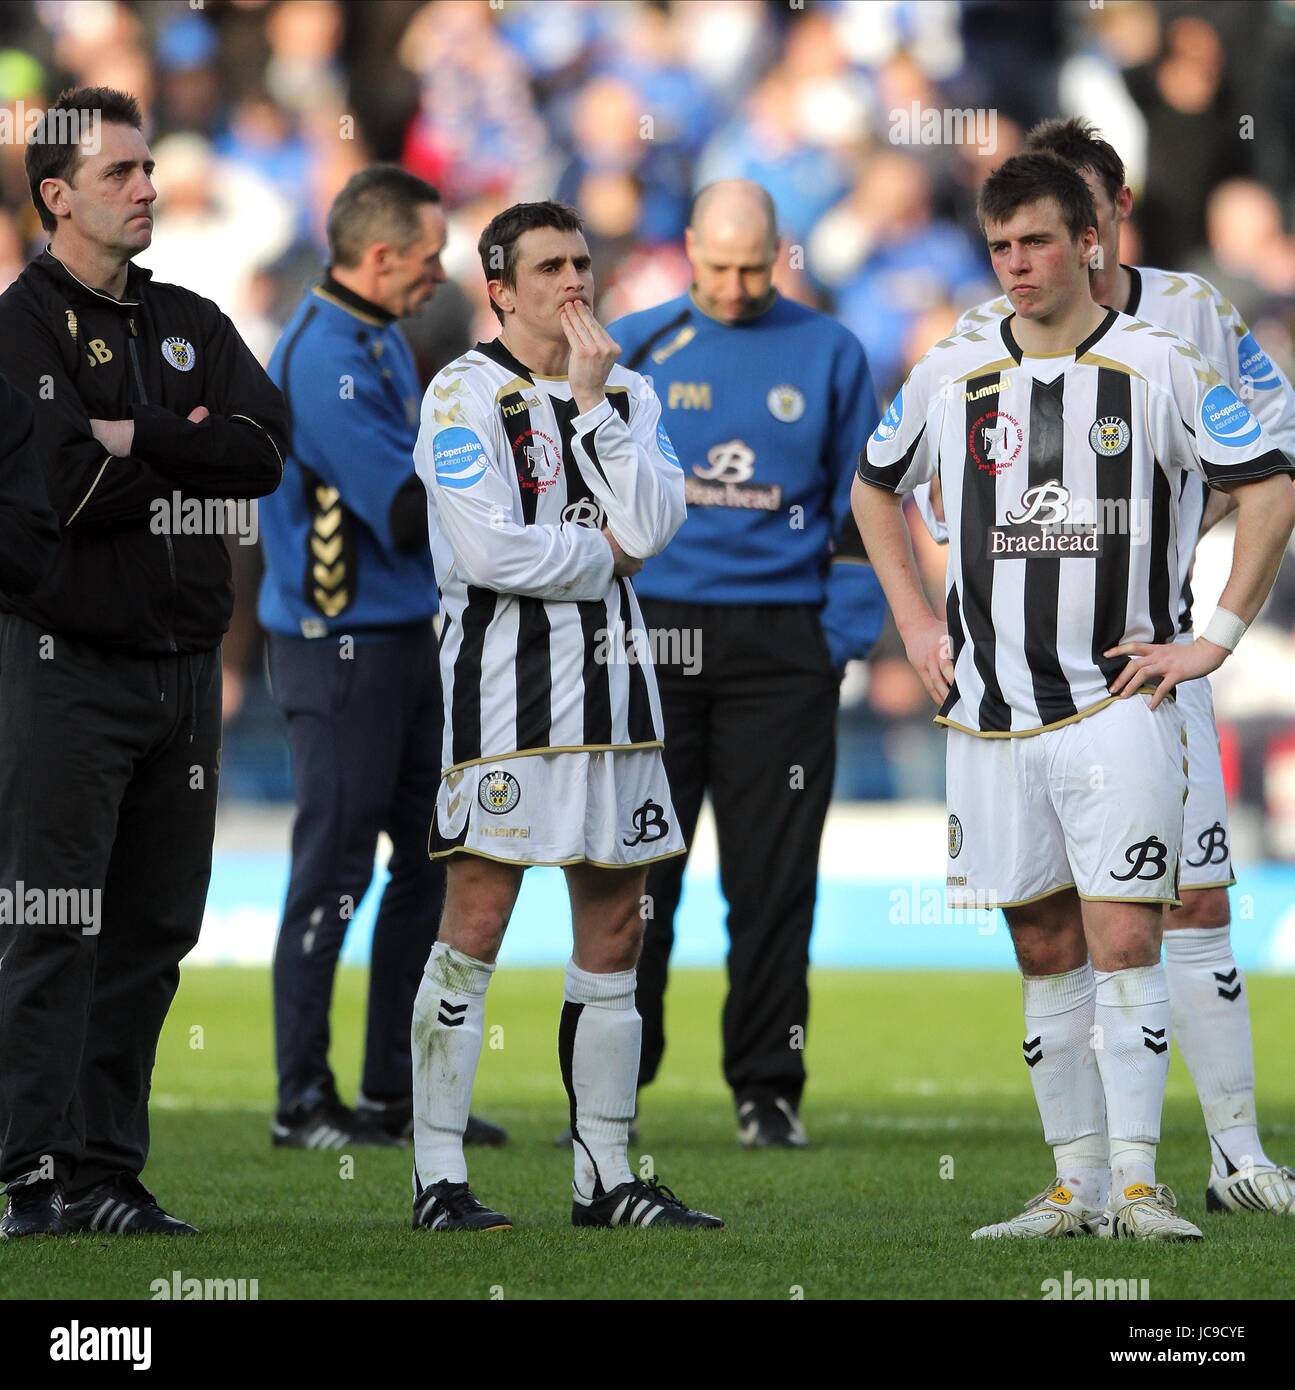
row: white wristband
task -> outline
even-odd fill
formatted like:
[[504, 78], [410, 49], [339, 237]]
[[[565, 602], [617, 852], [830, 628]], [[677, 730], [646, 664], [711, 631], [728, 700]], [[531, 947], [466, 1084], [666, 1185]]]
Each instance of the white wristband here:
[[1236, 615], [1219, 606], [1214, 612], [1202, 635], [1206, 639], [1232, 653], [1249, 626]]

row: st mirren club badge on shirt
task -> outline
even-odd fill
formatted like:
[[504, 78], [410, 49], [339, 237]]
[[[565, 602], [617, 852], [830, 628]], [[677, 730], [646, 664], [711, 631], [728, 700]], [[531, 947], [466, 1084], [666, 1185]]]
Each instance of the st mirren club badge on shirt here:
[[1090, 447], [1101, 456], [1112, 457], [1122, 453], [1127, 449], [1131, 440], [1131, 430], [1127, 422], [1119, 417], [1111, 416], [1096, 420], [1089, 433]]
[[771, 414], [778, 420], [784, 423], [793, 423], [803, 416], [806, 406], [804, 395], [794, 385], [782, 384], [772, 388], [765, 399]]

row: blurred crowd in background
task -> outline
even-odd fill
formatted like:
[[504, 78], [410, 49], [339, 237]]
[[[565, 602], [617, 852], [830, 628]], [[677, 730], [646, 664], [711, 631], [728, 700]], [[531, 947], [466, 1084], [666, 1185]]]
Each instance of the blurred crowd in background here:
[[[604, 321], [682, 293], [690, 280], [681, 240], [692, 191], [715, 177], [748, 176], [773, 194], [785, 240], [776, 282], [782, 292], [838, 316], [865, 344], [882, 407], [911, 366], [966, 307], [997, 292], [973, 210], [979, 183], [1040, 118], [1086, 114], [1123, 155], [1137, 200], [1121, 259], [1205, 274], [1240, 308], [1266, 350], [1290, 373], [1295, 353], [1295, 6], [1290, 0], [1177, 3], [1166, 0], [673, 0], [12, 0], [0, 5], [0, 106], [39, 108], [65, 85], [110, 85], [134, 92], [147, 112], [159, 200], [155, 242], [140, 263], [219, 302], [264, 362], [298, 298], [326, 263], [325, 213], [349, 175], [374, 160], [395, 160], [440, 188], [450, 216], [446, 285], [420, 317], [405, 324], [424, 381], [478, 339], [496, 336], [475, 247], [480, 229], [510, 202], [558, 196], [585, 217]], [[1259, 848], [1295, 858], [1295, 678], [1295, 565], [1216, 686], [1233, 798], [1266, 811]], [[892, 628], [867, 664], [855, 663], [843, 689], [838, 796], [869, 799], [943, 796], [943, 738]], [[256, 551], [234, 546], [241, 604], [227, 643], [226, 796], [287, 798], [287, 762], [276, 714], [266, 696], [255, 610]], [[21, 142], [0, 145], [0, 289], [44, 243], [23, 173]], [[961, 137], [928, 142], [914, 112], [977, 111]], [[943, 557], [914, 517], [915, 539], [934, 594], [942, 592]]]

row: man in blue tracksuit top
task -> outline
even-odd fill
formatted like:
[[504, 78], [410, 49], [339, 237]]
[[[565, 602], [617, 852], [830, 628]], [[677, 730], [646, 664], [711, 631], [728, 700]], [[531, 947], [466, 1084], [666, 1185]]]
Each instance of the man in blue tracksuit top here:
[[[327, 221], [331, 266], [290, 319], [268, 371], [289, 404], [291, 439], [283, 486], [259, 511], [266, 564], [258, 614], [268, 633], [273, 692], [287, 720], [296, 801], [290, 882], [274, 958], [274, 1001], [279, 1100], [272, 1136], [276, 1145], [317, 1149], [402, 1142], [412, 1127], [411, 1023], [414, 998], [438, 927], [445, 871], [427, 856], [427, 839], [440, 778], [442, 699], [432, 618], [439, 606], [429, 546], [426, 493], [412, 466], [422, 388], [396, 319], [414, 313], [446, 278], [439, 261], [447, 227], [436, 189], [397, 167], [376, 165], [355, 175], [338, 196]], [[394, 849], [373, 937], [364, 1065], [356, 1109], [341, 1104], [329, 1063], [329, 1009], [336, 966], [347, 925], [371, 881], [379, 831], [389, 834]], [[470, 1140], [502, 1143], [503, 1131], [474, 1120]]]
[[[721, 881], [729, 909], [729, 992], [723, 1015], [724, 1070], [737, 1102], [740, 1140], [749, 1147], [800, 1146], [807, 1142], [797, 1114], [805, 1079], [803, 1052], [808, 1011], [807, 975], [820, 841], [832, 787], [839, 678], [848, 659], [866, 656], [884, 621], [885, 601], [850, 518], [849, 496], [854, 465], [879, 416], [862, 346], [842, 324], [779, 296], [771, 284], [778, 239], [772, 201], [758, 185], [736, 180], [711, 185], [696, 198], [685, 242], [695, 278], [689, 294], [609, 325], [625, 366], [650, 376], [663, 406], [662, 422], [685, 473], [688, 518], [665, 553], [647, 562], [634, 583], [653, 637], [665, 724], [665, 765], [684, 837], [690, 844], [703, 796], [709, 790], [717, 823]], [[640, 1085], [652, 1080], [664, 1052], [663, 1000], [685, 860], [677, 857], [651, 869], [646, 890], [653, 903], [638, 974], [637, 1004], [644, 1024]]]

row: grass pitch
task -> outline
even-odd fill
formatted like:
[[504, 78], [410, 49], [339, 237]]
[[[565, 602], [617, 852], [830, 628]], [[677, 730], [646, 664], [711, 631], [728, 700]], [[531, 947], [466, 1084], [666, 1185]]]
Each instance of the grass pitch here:
[[[671, 983], [665, 1074], [644, 1096], [639, 1153], [651, 1154], [662, 1179], [691, 1203], [725, 1217], [724, 1232], [574, 1231], [569, 1224], [570, 1159], [549, 1144], [567, 1117], [556, 1057], [561, 972], [503, 967], [492, 982], [486, 1027], [504, 1030], [483, 1053], [474, 1109], [512, 1132], [506, 1150], [468, 1152], [474, 1188], [517, 1222], [514, 1231], [471, 1236], [411, 1232], [408, 1152], [357, 1149], [352, 1156], [271, 1149], [268, 1132], [273, 1097], [269, 975], [265, 970], [188, 970], [160, 1045], [153, 1093], [153, 1151], [145, 1179], [168, 1209], [202, 1227], [199, 1241], [78, 1237], [0, 1245], [0, 1298], [150, 1298], [158, 1278], [256, 1279], [260, 1299], [462, 1298], [701, 1299], [977, 1298], [1038, 1299], [1048, 1278], [1148, 1279], [1150, 1299], [1287, 1297], [1295, 1278], [1295, 1223], [1288, 1219], [1203, 1214], [1208, 1147], [1190, 1080], [1176, 1055], [1169, 1083], [1159, 1174], [1207, 1236], [1204, 1244], [1158, 1248], [1092, 1240], [970, 1243], [972, 1228], [1011, 1214], [1052, 1176], [1027, 1077], [1019, 1058], [1020, 988], [1012, 975], [816, 971], [807, 1061], [811, 1078], [803, 1113], [814, 1147], [805, 1153], [741, 1151], [719, 1065], [720, 971], [677, 971]], [[1295, 1064], [1289, 1046], [1295, 979], [1251, 979], [1262, 1132], [1278, 1162], [1295, 1157]], [[354, 1097], [366, 975], [351, 969], [339, 974], [334, 1011], [334, 1063], [344, 1095]]]

